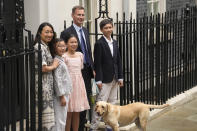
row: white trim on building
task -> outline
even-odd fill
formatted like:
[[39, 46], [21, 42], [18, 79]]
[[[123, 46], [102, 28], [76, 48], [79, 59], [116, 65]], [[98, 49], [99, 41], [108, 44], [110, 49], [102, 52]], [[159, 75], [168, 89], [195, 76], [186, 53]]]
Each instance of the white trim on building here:
[[[71, 14], [72, 7], [76, 5], [83, 5], [88, 13], [85, 14], [89, 15], [85, 18], [90, 22], [91, 26], [91, 32], [94, 32], [95, 25], [94, 24], [94, 19], [98, 16], [99, 0], [76, 0], [72, 1], [68, 0], [57, 0], [59, 1], [51, 0], [25, 0], [24, 2], [25, 12], [26, 28], [32, 31], [32, 32], [35, 36], [36, 30], [37, 32], [38, 27], [41, 23], [46, 21], [49, 22], [53, 25], [58, 37], [59, 37], [60, 34], [64, 27], [64, 20], [66, 20], [68, 26], [70, 25], [72, 21]], [[129, 20], [132, 11], [132, 15], [134, 19], [136, 15], [136, 8], [137, 0], [108, 0], [108, 5], [109, 17], [114, 18], [112, 19], [116, 20], [116, 14], [118, 11], [119, 15], [119, 20], [123, 20], [122, 19], [123, 12], [125, 12], [126, 18], [126, 20]], [[159, 12], [165, 12], [166, 7], [166, 0], [153, 0], [155, 1], [159, 1]]]

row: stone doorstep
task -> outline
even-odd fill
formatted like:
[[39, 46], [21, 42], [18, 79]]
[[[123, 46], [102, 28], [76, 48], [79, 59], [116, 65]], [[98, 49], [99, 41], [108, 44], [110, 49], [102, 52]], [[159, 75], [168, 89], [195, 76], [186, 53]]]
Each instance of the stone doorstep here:
[[[184, 92], [185, 93], [180, 94], [173, 98], [169, 99], [166, 103], [170, 105], [170, 106], [163, 109], [154, 109], [151, 111], [150, 112], [149, 121], [150, 121], [157, 118], [158, 117], [165, 113], [178, 107], [179, 106], [183, 105], [183, 104], [188, 102], [194, 99], [195, 98], [197, 98], [197, 86], [189, 90]], [[122, 127], [118, 128], [121, 130], [119, 131], [129, 131], [133, 130], [137, 128], [135, 124], [136, 123], [132, 123], [132, 124]], [[100, 122], [99, 126], [99, 130], [100, 128], [101, 130], [105, 128], [106, 126], [104, 122]], [[90, 128], [90, 123], [89, 120], [87, 124], [84, 125], [88, 128]]]

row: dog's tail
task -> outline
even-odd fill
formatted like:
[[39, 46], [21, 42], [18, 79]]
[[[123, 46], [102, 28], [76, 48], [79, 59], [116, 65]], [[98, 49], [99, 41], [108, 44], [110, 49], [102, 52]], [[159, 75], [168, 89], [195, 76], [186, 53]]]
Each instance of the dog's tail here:
[[165, 104], [161, 105], [148, 105], [149, 108], [157, 109], [161, 109], [166, 107], [170, 105], [168, 104]]

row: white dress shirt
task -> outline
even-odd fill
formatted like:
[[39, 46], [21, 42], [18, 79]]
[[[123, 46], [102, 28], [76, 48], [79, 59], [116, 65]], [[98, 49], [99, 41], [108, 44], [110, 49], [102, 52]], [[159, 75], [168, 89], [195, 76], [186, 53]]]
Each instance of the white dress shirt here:
[[82, 34], [85, 42], [86, 48], [87, 49], [86, 41], [84, 31], [83, 33], [82, 27], [80, 27], [73, 23], [73, 25], [77, 33], [80, 43], [77, 44], [80, 44], [81, 43], [81, 39], [82, 39], [80, 34], [80, 30], [82, 30]]
[[103, 36], [107, 42], [109, 46], [112, 56], [113, 56], [113, 40], [110, 36], [110, 40], [108, 40], [103, 34]]

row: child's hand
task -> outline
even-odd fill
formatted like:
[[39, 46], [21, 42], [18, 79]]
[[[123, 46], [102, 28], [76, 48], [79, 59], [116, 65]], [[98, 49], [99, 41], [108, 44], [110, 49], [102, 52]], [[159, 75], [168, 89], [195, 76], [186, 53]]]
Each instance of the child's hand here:
[[60, 96], [60, 100], [61, 106], [66, 106], [66, 101], [64, 97], [65, 96]]

